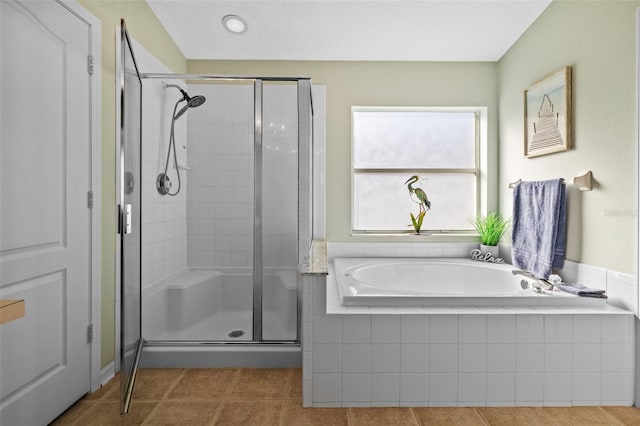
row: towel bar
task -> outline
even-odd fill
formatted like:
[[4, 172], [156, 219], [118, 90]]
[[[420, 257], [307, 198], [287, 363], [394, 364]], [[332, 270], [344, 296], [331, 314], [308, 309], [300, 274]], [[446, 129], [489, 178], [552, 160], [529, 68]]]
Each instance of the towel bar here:
[[[582, 172], [578, 175], [573, 178], [572, 185], [576, 186], [581, 191], [591, 191], [593, 188], [592, 179], [593, 175], [591, 170]], [[517, 181], [509, 183], [509, 188], [514, 188], [516, 184], [517, 184], [523, 181], [519, 178]]]

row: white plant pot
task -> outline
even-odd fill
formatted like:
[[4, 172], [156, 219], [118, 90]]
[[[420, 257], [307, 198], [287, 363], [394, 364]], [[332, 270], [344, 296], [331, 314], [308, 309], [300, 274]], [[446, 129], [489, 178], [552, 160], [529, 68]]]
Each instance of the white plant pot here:
[[499, 258], [500, 256], [499, 250], [499, 246], [492, 246], [480, 244], [480, 248], [482, 255], [484, 255], [488, 252], [491, 256], [495, 258]]

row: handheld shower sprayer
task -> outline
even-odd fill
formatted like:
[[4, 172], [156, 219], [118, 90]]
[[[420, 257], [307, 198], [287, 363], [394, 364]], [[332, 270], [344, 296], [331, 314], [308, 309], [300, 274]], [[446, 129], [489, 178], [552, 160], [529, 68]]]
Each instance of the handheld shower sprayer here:
[[189, 108], [195, 108], [200, 106], [205, 103], [206, 99], [203, 95], [196, 95], [192, 97], [187, 94], [186, 91], [179, 86], [174, 84], [165, 84], [165, 88], [173, 87], [179, 90], [183, 96], [183, 98], [177, 102], [187, 101], [186, 105], [181, 108], [173, 118], [176, 120], [182, 116]]
[[[159, 174], [156, 181], [156, 185], [158, 192], [162, 195], [167, 195], [174, 196], [179, 193], [181, 186], [180, 174], [175, 146], [175, 137], [174, 133], [175, 121], [181, 117], [190, 108], [195, 108], [200, 106], [207, 100], [203, 95], [196, 95], [191, 97], [178, 85], [165, 83], [163, 88], [176, 88], [181, 92], [182, 98], [177, 101], [174, 107], [172, 116], [168, 149], [164, 172]], [[172, 185], [168, 175], [168, 168], [171, 156], [171, 151], [173, 147], [173, 161], [176, 171], [178, 183], [178, 189], [173, 193], [170, 192]], [[176, 113], [178, 106], [182, 101], [187, 103]]]

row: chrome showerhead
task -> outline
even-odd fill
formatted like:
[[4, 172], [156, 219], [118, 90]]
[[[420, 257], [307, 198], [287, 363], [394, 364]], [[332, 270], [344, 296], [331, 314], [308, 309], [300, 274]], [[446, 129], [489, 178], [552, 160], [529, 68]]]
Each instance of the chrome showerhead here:
[[206, 100], [205, 96], [200, 95], [196, 95], [190, 98], [185, 92], [181, 90], [187, 102], [187, 104], [175, 115], [174, 119], [176, 120], [182, 116], [189, 108], [195, 108], [201, 106]]
[[175, 121], [182, 116], [189, 108], [195, 108], [200, 106], [207, 101], [205, 97], [201, 95], [197, 95], [190, 97], [180, 86], [172, 84], [166, 84], [165, 87], [172, 87], [178, 89], [182, 94], [184, 98], [178, 102], [185, 101], [188, 103], [178, 111], [178, 113], [173, 117]]
[[206, 99], [203, 95], [196, 95], [194, 96], [188, 100], [188, 103], [189, 107], [193, 108], [198, 107], [205, 103]]

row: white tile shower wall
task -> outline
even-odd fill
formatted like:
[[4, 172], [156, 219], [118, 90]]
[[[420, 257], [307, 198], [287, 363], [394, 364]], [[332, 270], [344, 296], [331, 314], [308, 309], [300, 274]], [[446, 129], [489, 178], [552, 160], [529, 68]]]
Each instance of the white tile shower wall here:
[[[156, 177], [164, 168], [173, 108], [180, 95], [176, 89], [163, 87], [165, 83], [183, 84], [178, 81], [165, 81], [150, 79], [143, 79], [142, 112], [142, 227], [142, 288], [147, 287], [185, 268], [187, 255], [186, 194], [187, 178], [186, 173], [182, 173], [182, 190], [177, 197], [161, 196], [156, 190], [155, 185]], [[140, 45], [136, 43], [135, 47], [137, 64], [144, 72], [170, 73], [168, 69]], [[179, 148], [186, 143], [186, 135], [185, 116], [176, 123], [175, 133], [176, 143]], [[172, 181], [176, 185], [175, 169], [171, 167], [169, 171]]]
[[188, 229], [188, 265], [194, 267], [252, 267], [254, 202], [253, 179], [253, 85], [210, 85], [192, 84], [188, 86], [191, 92], [204, 95], [208, 101], [199, 108], [191, 110], [188, 125], [189, 144], [187, 152], [190, 180], [187, 205]]
[[[207, 267], [252, 267], [253, 259], [254, 187], [253, 87], [249, 85], [206, 85], [190, 84], [190, 92], [206, 95], [208, 102], [191, 112], [188, 124], [189, 148], [186, 153], [191, 169], [188, 195], [188, 266]], [[262, 196], [263, 262], [265, 267], [297, 267], [297, 174], [298, 170], [297, 145], [297, 94], [295, 86], [268, 86], [264, 87], [263, 107], [264, 120], [262, 170]]]
[[265, 84], [263, 91], [263, 104], [262, 179], [262, 233], [263, 263], [265, 267], [296, 269], [298, 262], [297, 248], [298, 242], [298, 138], [297, 84]]

